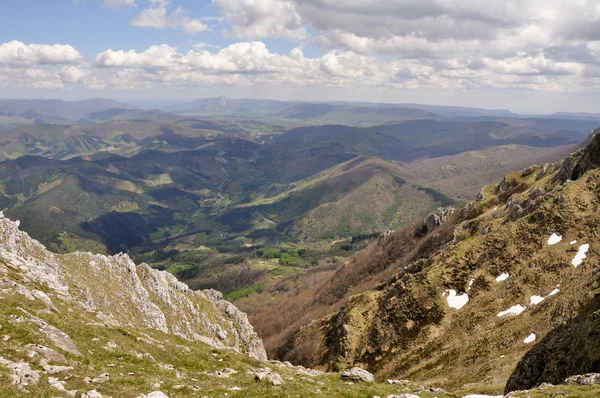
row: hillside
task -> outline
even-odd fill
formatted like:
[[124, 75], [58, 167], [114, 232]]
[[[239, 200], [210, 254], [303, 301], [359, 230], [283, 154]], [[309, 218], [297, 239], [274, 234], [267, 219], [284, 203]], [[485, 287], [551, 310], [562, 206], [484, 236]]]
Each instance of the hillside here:
[[[157, 117], [158, 121], [152, 121], [152, 115], [143, 115], [150, 119], [141, 119], [108, 121], [94, 124], [52, 125], [26, 125], [1, 132], [3, 139], [0, 143], [0, 160], [8, 160], [27, 155], [34, 155], [57, 159], [67, 159], [77, 156], [90, 156], [100, 153], [116, 154], [124, 156], [131, 156], [144, 150], [155, 150], [172, 151], [193, 149], [201, 146], [232, 131], [231, 125], [222, 124], [201, 125], [202, 121], [197, 121], [196, 125], [189, 123], [193, 127], [186, 127], [185, 122], [180, 123], [180, 118], [173, 119], [174, 123], [162, 120], [162, 116]], [[237, 132], [244, 131], [238, 127]]]
[[[570, 358], [573, 348], [568, 342], [578, 338], [593, 339], [595, 296], [598, 288], [597, 261], [598, 218], [600, 169], [600, 136], [596, 135], [590, 145], [559, 163], [530, 167], [521, 172], [508, 174], [501, 182], [485, 187], [481, 199], [454, 213], [450, 220], [430, 232], [419, 223], [382, 236], [367, 248], [333, 269], [318, 271], [299, 279], [269, 309], [250, 317], [260, 335], [266, 338], [268, 350], [282, 359], [323, 369], [338, 370], [358, 365], [372, 371], [380, 378], [407, 378], [451, 388], [485, 383], [499, 393], [521, 360], [506, 390], [534, 387], [542, 382], [557, 383], [564, 377], [578, 373], [599, 371], [597, 358], [587, 349]], [[310, 317], [324, 312], [328, 313], [310, 323]], [[260, 302], [259, 296], [246, 299]], [[274, 321], [270, 329], [264, 327]]]
[[449, 205], [455, 203], [452, 199], [439, 192], [409, 182], [403, 178], [399, 167], [393, 164], [379, 159], [359, 157], [323, 171], [314, 176], [292, 183], [290, 189], [278, 195], [241, 205], [225, 214], [222, 219], [225, 223], [241, 230], [249, 228], [253, 224], [268, 218], [279, 230], [289, 231], [290, 235], [301, 240], [343, 237], [392, 229], [424, 216], [440, 205]]
[[[424, 398], [448, 398], [458, 396], [435, 387], [426, 388], [410, 381], [393, 381], [385, 384], [321, 372], [276, 361], [267, 361], [262, 343], [253, 331], [245, 315], [214, 291], [192, 291], [168, 273], [154, 270], [143, 264], [137, 266], [125, 255], [109, 257], [87, 253], [54, 255], [18, 229], [19, 223], [10, 221], [0, 214], [0, 302], [0, 321], [3, 337], [0, 341], [0, 395], [8, 397], [50, 396], [96, 398], [122, 396], [159, 398], [196, 396], [269, 397], [326, 396], [354, 397], [377, 396], [397, 397], [408, 391]], [[565, 390], [583, 397], [593, 397], [599, 387], [574, 385], [534, 392], [536, 397], [548, 397]], [[363, 371], [354, 370], [363, 378], [372, 377]]]

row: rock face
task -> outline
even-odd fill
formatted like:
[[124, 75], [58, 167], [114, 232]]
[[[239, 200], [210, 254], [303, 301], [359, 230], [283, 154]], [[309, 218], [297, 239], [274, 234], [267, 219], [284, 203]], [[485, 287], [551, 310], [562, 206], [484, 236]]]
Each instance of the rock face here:
[[[96, 314], [99, 323], [114, 326], [123, 325], [160, 330], [193, 341], [201, 341], [218, 348], [229, 348], [261, 360], [267, 359], [263, 345], [244, 314], [231, 304], [221, 299], [221, 295], [214, 291], [193, 291], [167, 272], [154, 270], [144, 264], [136, 266], [126, 254], [120, 254], [111, 257], [80, 252], [64, 255], [57, 255], [49, 252], [39, 243], [18, 229], [18, 222], [11, 222], [0, 213], [0, 260], [8, 267], [15, 270], [27, 281], [41, 284], [52, 290], [58, 299]], [[70, 338], [48, 323], [23, 310], [24, 321], [32, 322], [61, 349], [74, 354], [80, 354]], [[54, 304], [46, 294], [12, 280], [2, 279], [0, 286], [12, 286], [33, 299], [39, 298], [51, 312]], [[8, 268], [0, 265], [0, 271], [8, 272]]]

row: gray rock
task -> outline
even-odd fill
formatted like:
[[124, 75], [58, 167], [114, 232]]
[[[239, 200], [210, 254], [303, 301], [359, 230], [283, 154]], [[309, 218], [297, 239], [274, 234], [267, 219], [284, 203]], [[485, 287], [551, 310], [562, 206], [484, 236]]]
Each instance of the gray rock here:
[[88, 391], [86, 394], [82, 394], [81, 398], [101, 398], [103, 397], [101, 393], [96, 390], [90, 390], [92, 391]]
[[522, 171], [521, 175], [522, 177], [526, 177], [534, 173], [537, 167], [538, 166], [534, 166], [536, 165], [528, 167]]
[[154, 391], [142, 397], [143, 398], [168, 398], [168, 396], [162, 392], [160, 391]]
[[402, 386], [410, 384], [410, 381], [408, 380], [398, 380], [391, 379], [387, 380], [388, 385], [389, 384], [393, 384]]
[[501, 193], [507, 190], [508, 188], [508, 183], [507, 176], [504, 176], [500, 183], [498, 185], [495, 192], [496, 194]]
[[421, 398], [417, 395], [405, 393], [397, 395], [397, 394], [388, 395], [387, 398]]
[[69, 366], [62, 366], [44, 365], [43, 367], [43, 371], [50, 375], [53, 375], [61, 372], [73, 370], [73, 367]]
[[565, 385], [575, 385], [588, 386], [600, 384], [600, 373], [588, 373], [583, 375], [577, 375], [567, 378], [564, 382]]
[[17, 386], [17, 388], [22, 389], [30, 385], [36, 385], [40, 379], [40, 375], [38, 371], [33, 371], [28, 363], [20, 362], [13, 362], [0, 357], [0, 364], [6, 367], [12, 371], [11, 378], [11, 384]]
[[110, 374], [108, 373], [102, 373], [95, 378], [85, 377], [83, 381], [86, 383], [99, 384], [104, 383], [110, 381]]
[[365, 370], [358, 367], [354, 367], [349, 370], [344, 371], [341, 375], [342, 379], [354, 380], [356, 381], [373, 382], [375, 377], [369, 372]]
[[438, 227], [444, 222], [451, 217], [454, 212], [455, 212], [455, 208], [451, 207], [439, 207], [434, 213], [425, 218], [424, 223], [426, 227], [428, 232], [430, 232], [434, 229]]
[[285, 383], [282, 377], [277, 373], [272, 373], [268, 375], [267, 378], [272, 385], [275, 386], [279, 386]]

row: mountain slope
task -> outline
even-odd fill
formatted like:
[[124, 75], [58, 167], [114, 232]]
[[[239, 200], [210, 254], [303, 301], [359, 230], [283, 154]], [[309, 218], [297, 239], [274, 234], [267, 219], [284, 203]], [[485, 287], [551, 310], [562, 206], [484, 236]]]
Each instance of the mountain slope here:
[[[600, 136], [596, 135], [589, 146], [558, 164], [533, 167], [518, 173], [511, 173], [499, 183], [486, 187], [481, 200], [456, 213], [450, 221], [428, 234], [413, 226], [385, 236], [343, 265], [340, 271], [380, 264], [373, 272], [393, 275], [375, 289], [349, 297], [331, 314], [296, 330], [278, 352], [281, 358], [327, 369], [339, 369], [359, 365], [375, 372], [380, 378], [393, 377], [414, 379], [454, 388], [471, 383], [493, 384], [500, 391], [517, 363], [534, 344], [555, 328], [573, 318], [594, 296], [598, 256], [597, 237], [600, 177], [598, 157]], [[326, 297], [327, 291], [310, 291], [313, 297]], [[573, 260], [587, 250], [581, 264]], [[404, 243], [409, 236], [416, 245]], [[293, 293], [285, 299], [294, 302]], [[556, 242], [555, 233], [563, 238]]]
[[375, 158], [359, 157], [323, 171], [316, 175], [292, 184], [292, 188], [276, 196], [241, 205], [225, 214], [222, 218], [225, 223], [241, 229], [249, 228], [253, 222], [259, 222], [265, 218], [272, 221], [276, 229], [286, 231], [292, 236], [302, 240], [320, 238], [334, 238], [392, 229], [424, 216], [440, 205], [446, 206], [456, 202], [439, 192], [408, 182], [402, 175], [402, 169], [391, 163]]

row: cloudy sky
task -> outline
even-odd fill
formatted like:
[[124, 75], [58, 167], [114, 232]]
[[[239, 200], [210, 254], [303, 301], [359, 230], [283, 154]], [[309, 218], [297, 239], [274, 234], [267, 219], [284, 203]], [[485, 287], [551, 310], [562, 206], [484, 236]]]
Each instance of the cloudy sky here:
[[0, 97], [78, 98], [105, 97], [120, 99], [186, 100], [224, 94], [235, 97], [289, 99], [412, 102], [504, 108], [522, 112], [584, 111], [600, 113], [600, 2], [591, 0], [148, 0], [23, 0], [3, 2], [0, 17]]

